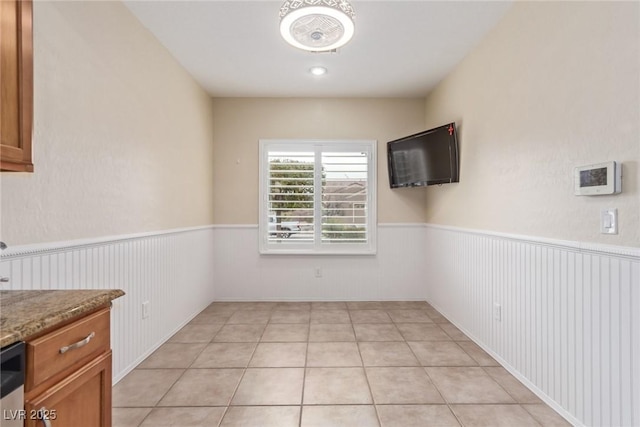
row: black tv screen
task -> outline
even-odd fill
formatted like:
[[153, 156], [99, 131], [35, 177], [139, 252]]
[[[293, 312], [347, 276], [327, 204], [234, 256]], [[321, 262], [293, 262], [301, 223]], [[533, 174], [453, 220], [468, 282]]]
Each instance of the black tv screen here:
[[392, 141], [387, 143], [387, 148], [389, 179], [391, 188], [406, 187], [412, 187], [459, 182], [459, 172], [457, 136], [455, 123], [450, 123], [445, 125], [416, 134]]

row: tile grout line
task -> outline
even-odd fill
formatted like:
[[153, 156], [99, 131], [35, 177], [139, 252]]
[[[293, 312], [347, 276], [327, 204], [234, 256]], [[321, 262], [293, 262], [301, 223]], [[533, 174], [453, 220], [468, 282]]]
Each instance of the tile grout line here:
[[[422, 363], [412, 347], [409, 344], [409, 340], [408, 342], [405, 337], [405, 343], [409, 349], [420, 365], [421, 369], [425, 372], [425, 374], [429, 380], [433, 387], [446, 405], [449, 410], [454, 416], [460, 425], [463, 425], [457, 418], [453, 412], [444, 396], [428, 373], [425, 366], [422, 365]], [[427, 316], [432, 320], [430, 316], [429, 316], [427, 312]], [[396, 323], [393, 324], [397, 327]], [[404, 339], [404, 334], [403, 337]], [[445, 341], [448, 342], [450, 341]]]
[[[258, 343], [256, 343], [252, 352], [249, 358], [246, 363], [246, 365], [243, 369], [242, 374], [239, 379], [226, 405], [222, 416], [219, 421], [218, 426], [220, 426], [224, 420], [224, 419], [230, 410], [231, 404], [243, 379], [245, 375], [249, 365], [257, 349], [258, 344], [267, 327], [265, 326], [262, 333], [260, 338], [258, 339]], [[228, 320], [238, 311], [237, 309], [229, 318]], [[229, 323], [225, 322], [225, 326]], [[215, 336], [212, 340], [212, 343], [215, 338]]]
[[352, 321], [351, 326], [354, 336], [356, 347], [358, 349], [358, 353], [360, 357], [360, 360], [362, 364], [362, 368], [371, 398], [373, 408], [376, 415], [377, 423], [378, 421], [378, 426], [382, 426], [382, 422], [378, 410], [373, 392], [367, 373], [364, 361], [362, 354], [357, 336], [355, 331], [355, 327], [349, 310], [349, 316]]
[[[420, 365], [420, 366], [438, 394], [446, 405], [450, 412], [454, 417], [461, 427], [463, 425], [460, 419], [456, 415], [452, 409], [448, 401], [437, 386], [429, 374], [425, 366], [422, 365], [422, 363], [412, 347], [409, 344], [409, 340], [408, 342], [405, 337], [405, 343], [409, 348], [412, 353]], [[437, 325], [431, 318], [427, 311], [427, 316], [431, 320], [433, 324]], [[442, 328], [438, 326], [439, 329], [443, 331], [447, 336], [448, 334]]]
[[[154, 409], [159, 408], [158, 405], [167, 395], [171, 390], [180, 380], [187, 372], [189, 369], [204, 350], [213, 340], [220, 330], [218, 330], [214, 336], [205, 346], [201, 351], [193, 360], [187, 368], [182, 368], [183, 370], [182, 374], [175, 380], [167, 390], [154, 405], [152, 409], [142, 420], [139, 425], [142, 425], [146, 419], [150, 416]], [[222, 422], [222, 418], [221, 418], [218, 426]], [[223, 325], [227, 323], [225, 322]]]
[[[245, 368], [230, 398], [228, 404], [224, 408], [222, 415], [219, 420], [217, 425], [220, 426], [229, 411], [231, 400], [233, 399], [246, 370]], [[231, 317], [237, 310], [231, 314], [216, 333], [209, 343], [210, 344], [214, 343], [215, 338], [225, 325], [229, 324], [227, 322]], [[247, 363], [248, 364], [253, 356], [253, 352]], [[255, 347], [254, 350], [255, 353]]]
[[[537, 417], [527, 410], [515, 395], [507, 390], [488, 370], [494, 365], [481, 365], [480, 359], [476, 359], [471, 353], [461, 346], [460, 342], [468, 340], [457, 340], [436, 322], [426, 313], [432, 322], [414, 322], [408, 321], [398, 322], [388, 313], [393, 310], [415, 310], [411, 308], [361, 308], [357, 307], [351, 309], [347, 307], [346, 311], [350, 321], [351, 329], [360, 359], [361, 365], [365, 378], [379, 426], [383, 424], [377, 406], [412, 405], [420, 406], [425, 405], [436, 405], [432, 403], [417, 403], [413, 404], [405, 403], [390, 403], [378, 405], [374, 399], [372, 387], [368, 377], [363, 355], [359, 343], [364, 342], [375, 342], [377, 341], [359, 341], [356, 332], [356, 327], [359, 323], [353, 323], [352, 311], [365, 310], [381, 310], [390, 318], [390, 323], [370, 323], [374, 325], [392, 325], [402, 337], [402, 341], [385, 340], [377, 342], [404, 342], [409, 349], [414, 358], [418, 361], [417, 367], [421, 368], [425, 373], [447, 408], [459, 424], [463, 425], [461, 420], [452, 407], [456, 405], [460, 406], [473, 405], [486, 406], [501, 405], [518, 406], [538, 424], [542, 424]], [[412, 324], [435, 325], [448, 336], [450, 340], [417, 340], [427, 342], [452, 342], [476, 363], [474, 367], [480, 368], [487, 377], [514, 401], [510, 403], [471, 403], [473, 402], [455, 404], [446, 399], [429, 374], [426, 368], [452, 368], [459, 367], [463, 368], [470, 367], [465, 365], [457, 366], [448, 364], [440, 366], [423, 366], [409, 342], [398, 326], [404, 323]], [[211, 406], [224, 408], [217, 425], [221, 425], [231, 409], [231, 403], [235, 397], [242, 381], [250, 367], [251, 362], [256, 354], [258, 347], [263, 341], [269, 325], [298, 325], [302, 323], [272, 323], [271, 320], [278, 305], [274, 305], [268, 310], [263, 310], [270, 313], [265, 324], [258, 323], [264, 326], [257, 341], [250, 341], [255, 345], [246, 364], [242, 369], [242, 373], [227, 404], [223, 406], [215, 405]], [[309, 369], [309, 347], [311, 343], [311, 327], [313, 323], [311, 317], [313, 306], [298, 311], [309, 311], [309, 322], [301, 322], [306, 325], [307, 336], [305, 341], [268, 341], [268, 343], [282, 343], [305, 342], [306, 348], [303, 370], [302, 387], [299, 405], [282, 404], [278, 405], [269, 404], [257, 405], [234, 405], [240, 407], [246, 407], [299, 406], [300, 410], [297, 426], [302, 427], [302, 418], [304, 406], [304, 397], [307, 369]], [[228, 323], [232, 316], [243, 309], [239, 308], [234, 310], [213, 336], [193, 358], [187, 368], [173, 368], [182, 369], [182, 373], [171, 384], [168, 389], [157, 401], [152, 407], [143, 407], [151, 409], [142, 419], [139, 425], [144, 423], [157, 408], [172, 408], [171, 406], [161, 407], [157, 406], [189, 370], [206, 369], [193, 367], [196, 361], [203, 353], [208, 346], [214, 343], [215, 338], [219, 335], [224, 326], [231, 325], [253, 325], [257, 323]], [[337, 403], [333, 404], [310, 404], [307, 406], [369, 406], [369, 403], [361, 404]], [[406, 367], [405, 364], [400, 366], [383, 366], [389, 368], [399, 368]], [[287, 366], [268, 366], [264, 368], [287, 368]], [[196, 405], [193, 407], [211, 407], [208, 405]], [[199, 344], [198, 341], [181, 344]], [[229, 343], [237, 343], [246, 341], [229, 341]], [[257, 307], [250, 310], [258, 310], [262, 307]], [[293, 310], [288, 307], [281, 310]], [[226, 369], [221, 366], [214, 369]], [[169, 369], [167, 368], [148, 368], [152, 369]], [[220, 341], [215, 343], [224, 343], [227, 341]], [[342, 342], [340, 341], [323, 341], [327, 342]], [[497, 363], [496, 367], [503, 366]], [[332, 365], [331, 368], [340, 368]], [[345, 368], [354, 366], [342, 366]], [[346, 343], [352, 341], [341, 341]], [[539, 404], [544, 406], [543, 402]], [[182, 343], [172, 342], [176, 344]]]
[[255, 344], [254, 348], [248, 360], [246, 365], [243, 369], [242, 374], [228, 402], [227, 406], [227, 410], [232, 406], [231, 404], [246, 373], [257, 350], [259, 343], [260, 343], [265, 331], [268, 324], [268, 320], [263, 329], [263, 330], [258, 340]]
[[303, 372], [302, 392], [301, 395], [300, 407], [299, 422], [297, 426], [302, 427], [302, 421], [304, 405], [304, 392], [306, 384], [306, 377], [308, 364], [309, 348], [311, 329], [311, 313], [310, 311], [309, 325], [308, 323], [307, 334], [306, 347], [305, 356], [305, 360]]

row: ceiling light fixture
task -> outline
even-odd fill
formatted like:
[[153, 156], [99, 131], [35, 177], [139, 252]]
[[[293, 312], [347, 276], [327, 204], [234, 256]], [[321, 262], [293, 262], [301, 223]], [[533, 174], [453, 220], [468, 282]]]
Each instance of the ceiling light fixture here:
[[346, 44], [354, 35], [354, 9], [348, 0], [286, 0], [280, 10], [280, 29], [282, 37], [290, 44], [301, 49], [313, 52], [321, 52], [334, 50]]
[[309, 69], [310, 73], [314, 75], [315, 76], [321, 76], [327, 73], [327, 68], [320, 66], [314, 66]]

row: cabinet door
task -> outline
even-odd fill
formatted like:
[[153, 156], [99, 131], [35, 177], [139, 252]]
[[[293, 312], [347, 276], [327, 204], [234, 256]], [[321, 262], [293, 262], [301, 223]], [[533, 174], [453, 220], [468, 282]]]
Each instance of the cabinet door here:
[[109, 352], [95, 359], [68, 377], [32, 399], [28, 399], [25, 403], [26, 417], [25, 427], [41, 427], [46, 424], [41, 420], [42, 415], [48, 416], [49, 422], [52, 427], [68, 427], [72, 426], [95, 427], [111, 427], [111, 373], [111, 350]]
[[0, 171], [33, 171], [31, 148], [33, 105], [33, 57], [32, 34], [32, 0], [0, 0]]

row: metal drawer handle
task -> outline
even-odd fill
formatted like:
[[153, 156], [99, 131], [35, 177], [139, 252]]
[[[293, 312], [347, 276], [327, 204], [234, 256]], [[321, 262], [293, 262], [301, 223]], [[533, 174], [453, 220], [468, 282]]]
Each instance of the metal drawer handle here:
[[46, 409], [47, 408], [43, 406], [38, 412], [38, 416], [42, 422], [44, 426], [45, 427], [52, 427], [51, 423], [49, 419], [49, 415], [50, 411]]
[[67, 351], [83, 347], [88, 344], [91, 340], [91, 339], [95, 337], [95, 332], [91, 332], [86, 338], [76, 343], [60, 348], [59, 353], [62, 354], [66, 353]]

